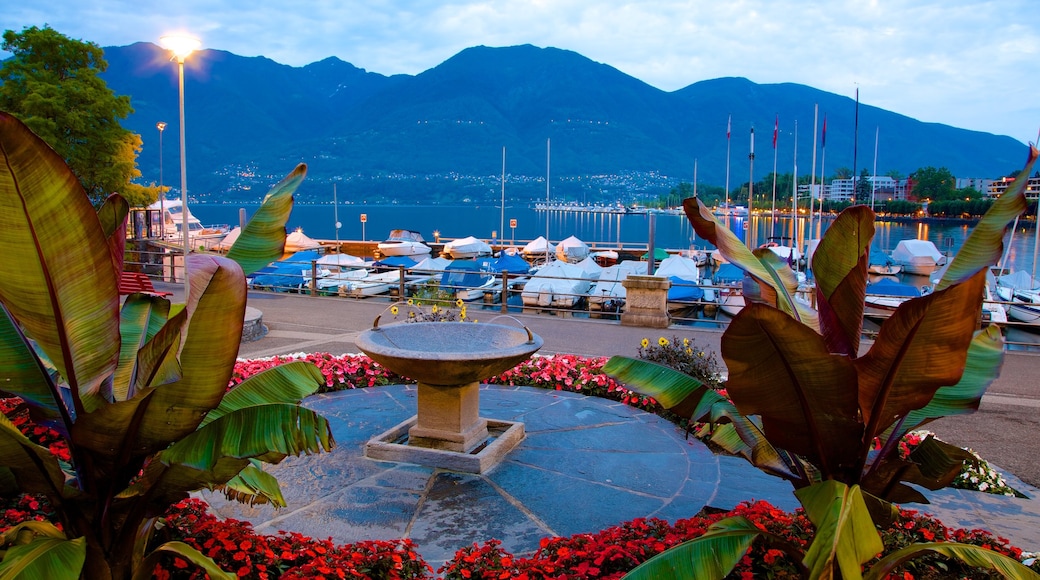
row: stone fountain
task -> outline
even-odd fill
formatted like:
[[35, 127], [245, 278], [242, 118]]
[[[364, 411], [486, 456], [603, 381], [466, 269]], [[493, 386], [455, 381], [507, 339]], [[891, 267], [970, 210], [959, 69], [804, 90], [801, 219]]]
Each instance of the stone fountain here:
[[507, 370], [526, 359], [543, 345], [543, 340], [526, 328], [491, 323], [437, 322], [398, 323], [379, 327], [377, 318], [373, 328], [362, 332], [355, 341], [358, 347], [373, 360], [396, 373], [417, 380], [417, 415], [368, 441], [364, 455], [373, 459], [404, 462], [471, 473], [481, 473], [493, 466], [524, 438], [523, 422], [491, 420], [479, 417], [479, 381]]

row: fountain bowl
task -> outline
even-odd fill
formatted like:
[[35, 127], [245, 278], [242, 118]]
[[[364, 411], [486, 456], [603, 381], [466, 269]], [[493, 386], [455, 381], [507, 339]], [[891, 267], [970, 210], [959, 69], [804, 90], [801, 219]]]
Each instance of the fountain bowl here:
[[373, 328], [362, 332], [355, 341], [358, 348], [375, 361], [394, 372], [429, 385], [448, 386], [461, 385], [491, 377], [511, 368], [528, 358], [542, 346], [543, 339], [524, 328], [491, 323], [447, 322], [403, 322]]

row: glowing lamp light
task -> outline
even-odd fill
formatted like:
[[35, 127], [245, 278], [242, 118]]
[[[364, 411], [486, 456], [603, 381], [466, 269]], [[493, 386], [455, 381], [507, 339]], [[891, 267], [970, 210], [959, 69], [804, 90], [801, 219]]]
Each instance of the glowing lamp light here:
[[160, 42], [163, 47], [168, 50], [181, 62], [202, 45], [200, 39], [184, 35], [174, 34], [160, 37]]

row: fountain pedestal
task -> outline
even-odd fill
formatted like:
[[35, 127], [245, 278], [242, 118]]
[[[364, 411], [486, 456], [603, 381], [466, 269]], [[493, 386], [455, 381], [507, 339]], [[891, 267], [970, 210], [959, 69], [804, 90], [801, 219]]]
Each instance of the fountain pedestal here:
[[524, 427], [522, 422], [489, 420], [479, 416], [479, 399], [480, 379], [496, 375], [525, 360], [543, 345], [542, 339], [527, 329], [501, 325], [454, 322], [396, 323], [371, 329], [359, 334], [356, 345], [375, 361], [396, 373], [417, 380], [417, 415], [368, 441], [365, 448], [365, 455], [373, 459], [405, 462], [479, 474], [492, 467], [524, 438]]
[[468, 384], [459, 386], [440, 386], [418, 382], [418, 411], [416, 424], [409, 429], [409, 445], [467, 453], [485, 441], [489, 435], [486, 420], [479, 417], [479, 382], [475, 381]]

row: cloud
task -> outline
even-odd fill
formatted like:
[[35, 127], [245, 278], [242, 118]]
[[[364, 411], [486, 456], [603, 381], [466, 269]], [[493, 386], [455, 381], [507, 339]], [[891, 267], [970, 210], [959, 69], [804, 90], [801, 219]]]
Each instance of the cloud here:
[[446, 3], [435, 0], [304, 0], [293, 4], [272, 0], [186, 0], [177, 4], [120, 0], [51, 0], [45, 10], [23, 4], [4, 11], [8, 28], [47, 24], [65, 34], [107, 46], [157, 40], [162, 33], [178, 28], [196, 33], [206, 46], [246, 56], [263, 56], [298, 67], [333, 55], [372, 72], [418, 74], [470, 46], [530, 44], [568, 49], [609, 65], [664, 90], [675, 90], [700, 80], [740, 75], [759, 83], [794, 82], [849, 96], [859, 87], [864, 102], [917, 118], [1032, 140], [1040, 120], [1035, 102], [1040, 83], [1040, 33], [1033, 24], [1040, 12], [1035, 0], [834, 0], [736, 0], [718, 3], [704, 0], [658, 0], [643, 2], [620, 0], [457, 0]]

